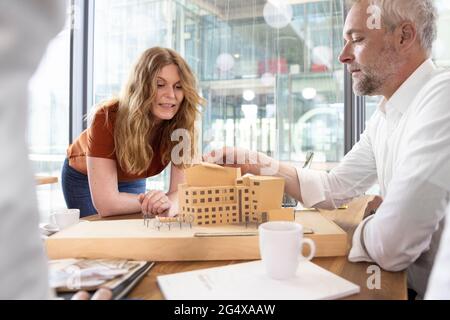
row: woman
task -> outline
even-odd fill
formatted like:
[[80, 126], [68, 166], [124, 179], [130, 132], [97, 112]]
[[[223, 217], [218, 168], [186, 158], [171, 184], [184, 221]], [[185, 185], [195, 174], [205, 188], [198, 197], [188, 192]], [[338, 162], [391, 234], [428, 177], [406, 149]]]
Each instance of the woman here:
[[[103, 217], [140, 212], [147, 214], [177, 214], [177, 186], [184, 181], [183, 167], [187, 164], [172, 163], [171, 152], [178, 142], [171, 140], [171, 134], [178, 129], [185, 129], [190, 135], [190, 156], [194, 156], [196, 148], [196, 141], [194, 133], [194, 122], [198, 113], [198, 105], [203, 102], [196, 90], [196, 80], [188, 65], [180, 55], [169, 49], [156, 47], [146, 50], [137, 62], [120, 97], [100, 105], [96, 111], [91, 126], [68, 148], [67, 157], [62, 170], [62, 185], [64, 195], [68, 208], [79, 208], [81, 217], [97, 213]], [[159, 174], [171, 162], [170, 188], [167, 194], [161, 191], [153, 190], [145, 193], [145, 179]]]

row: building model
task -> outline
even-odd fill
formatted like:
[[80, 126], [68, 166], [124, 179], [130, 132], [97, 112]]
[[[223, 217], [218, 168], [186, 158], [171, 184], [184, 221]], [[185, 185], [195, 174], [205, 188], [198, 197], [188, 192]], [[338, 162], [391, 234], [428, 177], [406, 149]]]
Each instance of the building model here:
[[294, 221], [294, 208], [282, 208], [282, 202], [284, 191], [284, 178], [261, 176], [241, 176], [240, 168], [223, 167], [207, 163], [202, 163], [185, 170], [186, 184], [180, 184], [178, 189], [179, 199], [180, 216], [185, 217], [189, 216], [194, 225], [221, 225], [225, 224], [260, 223], [277, 220]]

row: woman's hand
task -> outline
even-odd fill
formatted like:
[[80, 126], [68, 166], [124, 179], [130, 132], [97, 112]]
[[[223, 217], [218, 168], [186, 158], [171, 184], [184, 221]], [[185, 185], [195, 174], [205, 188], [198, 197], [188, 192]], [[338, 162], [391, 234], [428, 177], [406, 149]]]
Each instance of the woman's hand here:
[[159, 190], [152, 190], [147, 193], [139, 195], [139, 200], [141, 204], [141, 209], [142, 213], [147, 214], [156, 215], [160, 215], [168, 213], [170, 208], [172, 207], [172, 203], [165, 193]]

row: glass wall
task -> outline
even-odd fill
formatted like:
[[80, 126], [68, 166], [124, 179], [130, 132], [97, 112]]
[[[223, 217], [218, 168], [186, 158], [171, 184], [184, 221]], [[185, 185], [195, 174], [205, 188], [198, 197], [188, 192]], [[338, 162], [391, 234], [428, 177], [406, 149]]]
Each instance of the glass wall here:
[[[332, 163], [337, 162], [344, 156], [343, 99], [343, 69], [337, 59], [342, 46], [342, 27], [343, 23], [342, 0], [273, 0], [269, 1], [257, 0], [250, 1], [226, 0], [95, 0], [94, 46], [94, 102], [97, 103], [118, 94], [134, 61], [142, 51], [153, 46], [172, 47], [184, 56], [198, 77], [202, 96], [208, 101], [199, 124], [202, 153], [223, 146], [239, 146], [264, 152], [279, 159], [301, 164], [309, 150], [315, 151], [315, 162]], [[161, 177], [149, 179], [150, 188], [166, 188], [167, 175], [166, 171]]]
[[[69, 6], [67, 13], [67, 20], [64, 29], [51, 41], [43, 58], [37, 70], [31, 79], [29, 85], [29, 125], [27, 134], [30, 150], [30, 157], [36, 175], [60, 177], [62, 164], [66, 156], [66, 152], [69, 142], [69, 104], [70, 98], [69, 94], [70, 78], [70, 16], [71, 10]], [[58, 184], [37, 186], [37, 192], [42, 221], [47, 219], [51, 208], [66, 207], [62, 194], [60, 182]]]

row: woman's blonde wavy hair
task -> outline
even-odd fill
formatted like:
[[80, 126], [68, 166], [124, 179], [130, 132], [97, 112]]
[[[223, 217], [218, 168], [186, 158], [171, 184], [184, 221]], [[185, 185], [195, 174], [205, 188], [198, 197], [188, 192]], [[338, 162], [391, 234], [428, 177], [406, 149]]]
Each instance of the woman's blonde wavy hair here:
[[[119, 105], [114, 131], [115, 152], [118, 163], [123, 170], [131, 174], [142, 174], [147, 170], [153, 158], [155, 152], [160, 152], [162, 163], [169, 163], [171, 159], [171, 151], [178, 141], [171, 141], [171, 133], [177, 129], [186, 129], [191, 138], [190, 146], [192, 160], [196, 157], [197, 141], [194, 124], [199, 111], [198, 106], [205, 103], [197, 91], [197, 81], [190, 68], [183, 58], [175, 51], [167, 48], [155, 47], [147, 50], [141, 55], [130, 74], [129, 78], [118, 99]], [[156, 98], [157, 88], [157, 77], [163, 67], [174, 64], [179, 68], [180, 81], [184, 94], [184, 98], [176, 115], [170, 120], [166, 120], [157, 125], [151, 110]], [[154, 150], [149, 142], [153, 140], [151, 135], [159, 135], [160, 150]], [[187, 167], [186, 163], [175, 165], [180, 168]]]

